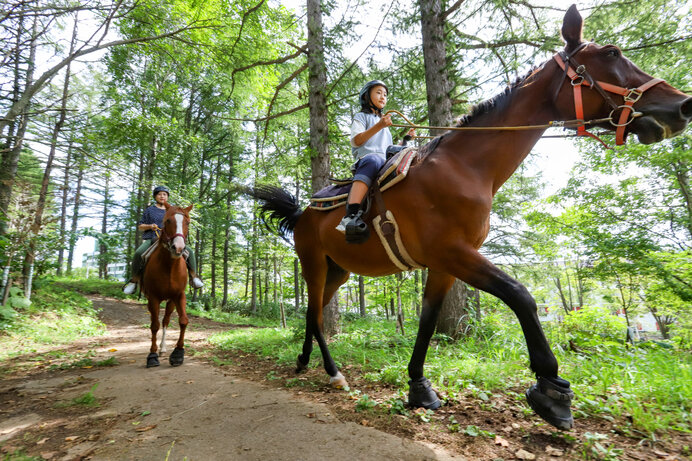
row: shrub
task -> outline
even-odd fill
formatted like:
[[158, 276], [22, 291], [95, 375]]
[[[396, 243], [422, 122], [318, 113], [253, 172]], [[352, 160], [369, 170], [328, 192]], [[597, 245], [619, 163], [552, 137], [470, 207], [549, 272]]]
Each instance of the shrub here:
[[625, 320], [610, 313], [609, 310], [603, 307], [585, 307], [577, 311], [569, 312], [565, 317], [561, 326], [566, 335], [576, 341], [582, 343], [590, 343], [596, 341], [600, 342], [604, 339], [621, 342], [625, 337], [626, 333], [626, 324]]

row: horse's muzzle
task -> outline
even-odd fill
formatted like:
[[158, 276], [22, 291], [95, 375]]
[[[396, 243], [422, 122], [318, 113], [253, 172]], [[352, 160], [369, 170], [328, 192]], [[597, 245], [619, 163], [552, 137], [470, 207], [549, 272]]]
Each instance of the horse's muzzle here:
[[631, 127], [629, 131], [637, 135], [639, 141], [643, 144], [649, 144], [673, 137], [678, 135], [684, 131], [692, 118], [692, 97], [685, 97], [678, 101], [666, 104], [660, 103], [648, 104], [636, 110], [643, 112], [643, 116], [639, 117], [632, 122]]

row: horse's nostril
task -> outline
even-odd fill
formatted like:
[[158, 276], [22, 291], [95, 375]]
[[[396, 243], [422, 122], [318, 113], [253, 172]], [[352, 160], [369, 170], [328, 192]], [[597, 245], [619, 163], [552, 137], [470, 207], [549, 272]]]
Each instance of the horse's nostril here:
[[680, 110], [683, 117], [688, 119], [692, 118], [692, 97], [691, 97], [687, 99], [681, 104], [681, 106]]

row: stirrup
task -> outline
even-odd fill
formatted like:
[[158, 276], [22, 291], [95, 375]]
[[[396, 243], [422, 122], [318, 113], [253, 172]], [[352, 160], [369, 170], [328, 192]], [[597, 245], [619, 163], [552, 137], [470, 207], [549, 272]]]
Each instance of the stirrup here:
[[348, 221], [345, 226], [345, 231], [346, 241], [349, 243], [364, 243], [369, 238], [370, 232], [369, 228], [362, 218], [363, 212], [364, 211], [360, 210], [354, 215], [350, 216]]

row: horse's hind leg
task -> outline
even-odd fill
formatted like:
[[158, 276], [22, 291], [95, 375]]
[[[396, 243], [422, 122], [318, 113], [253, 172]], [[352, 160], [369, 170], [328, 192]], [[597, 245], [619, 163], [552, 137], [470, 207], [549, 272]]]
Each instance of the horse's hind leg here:
[[321, 351], [325, 370], [330, 377], [330, 385], [340, 388], [347, 386], [347, 382], [338, 370], [329, 352], [327, 344], [322, 332], [323, 326], [323, 306], [327, 304], [337, 290], [348, 278], [350, 274], [327, 257], [321, 256], [321, 260], [308, 265], [304, 264], [303, 272], [308, 288], [308, 309], [306, 319], [306, 336], [302, 353], [298, 358], [298, 371], [307, 366], [312, 348], [312, 336], [316, 339]]
[[159, 366], [156, 339], [157, 333], [160, 327], [159, 317], [160, 301], [148, 299], [148, 308], [151, 320], [150, 326], [151, 334], [151, 345], [150, 352], [147, 358], [147, 368]]
[[162, 336], [160, 342], [159, 350], [159, 354], [162, 355], [166, 352], [166, 344], [165, 342], [167, 329], [169, 324], [172, 313], [174, 311], [175, 305], [170, 301], [166, 302], [166, 306], [162, 323]]
[[430, 382], [424, 375], [423, 369], [430, 340], [435, 330], [439, 313], [446, 294], [452, 286], [454, 278], [447, 274], [430, 270], [428, 274], [423, 300], [423, 304], [416, 341], [408, 367], [409, 379], [409, 404], [414, 407], [423, 407], [427, 409], [436, 409], [442, 405], [436, 393], [432, 388]]

